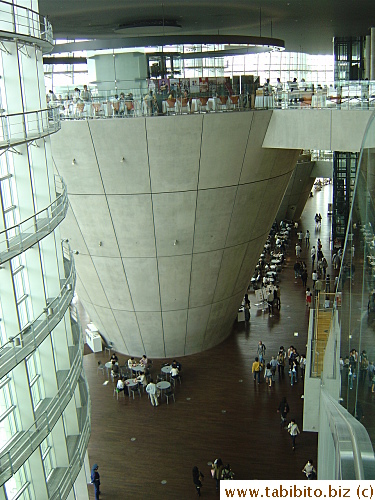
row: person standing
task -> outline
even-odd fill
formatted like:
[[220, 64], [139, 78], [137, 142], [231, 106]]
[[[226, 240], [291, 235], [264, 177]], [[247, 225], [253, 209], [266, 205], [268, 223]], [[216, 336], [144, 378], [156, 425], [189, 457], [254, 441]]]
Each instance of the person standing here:
[[310, 247], [310, 233], [308, 229], [307, 228], [305, 235], [305, 240], [307, 249], [308, 248]]
[[152, 378], [151, 377], [150, 383], [147, 385], [146, 390], [150, 397], [150, 399], [152, 406], [157, 406], [159, 405], [158, 398], [158, 390], [155, 384], [154, 383]]
[[284, 378], [285, 360], [286, 355], [284, 349], [280, 349], [278, 354], [277, 357], [277, 363], [279, 379], [282, 378]]
[[304, 268], [301, 274], [301, 278], [303, 287], [306, 288], [307, 284], [308, 275], [307, 271], [308, 270]]
[[197, 466], [194, 466], [192, 470], [193, 480], [198, 496], [201, 496], [200, 487], [201, 489], [202, 485], [201, 479], [205, 478], [204, 477], [203, 473], [199, 470]]
[[100, 483], [100, 476], [98, 470], [98, 464], [94, 464], [91, 470], [91, 482], [94, 486], [95, 490], [95, 500], [99, 500], [100, 490], [99, 491]]
[[247, 322], [247, 324], [250, 320], [250, 303], [246, 302], [245, 301], [244, 310], [245, 322]]
[[294, 452], [295, 448], [295, 441], [298, 434], [300, 434], [300, 431], [297, 424], [296, 425], [295, 419], [292, 419], [287, 428], [288, 431], [292, 439], [292, 449]]

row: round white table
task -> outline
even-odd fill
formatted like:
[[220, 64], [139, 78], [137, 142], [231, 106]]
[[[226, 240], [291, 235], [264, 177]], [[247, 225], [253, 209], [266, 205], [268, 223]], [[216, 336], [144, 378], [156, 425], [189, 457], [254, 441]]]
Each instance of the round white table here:
[[133, 366], [132, 367], [132, 371], [134, 371], [138, 373], [140, 372], [144, 372], [145, 368], [146, 367], [140, 364], [138, 364]]
[[[107, 371], [107, 375], [109, 378], [109, 370], [111, 370], [112, 366], [112, 361], [107, 362], [105, 363], [105, 367]], [[114, 363], [117, 365], [118, 365], [118, 362]]]
[[156, 384], [156, 385], [158, 389], [162, 391], [170, 388], [171, 386], [170, 382], [166, 381], [161, 381]]
[[172, 365], [166, 365], [168, 366], [164, 366], [161, 368], [161, 372], [165, 373], [166, 375], [170, 375], [172, 367], [170, 366]]

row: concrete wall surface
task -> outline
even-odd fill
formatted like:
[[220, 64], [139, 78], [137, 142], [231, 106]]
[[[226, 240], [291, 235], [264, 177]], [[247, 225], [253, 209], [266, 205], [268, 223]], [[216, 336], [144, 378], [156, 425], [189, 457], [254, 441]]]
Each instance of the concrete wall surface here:
[[279, 223], [282, 220], [299, 220], [301, 216], [315, 179], [311, 177], [315, 162], [308, 159], [303, 159], [300, 157], [297, 162], [295, 169], [290, 179], [286, 190], [277, 214], [276, 219]]
[[77, 293], [91, 318], [105, 337], [115, 343], [116, 350], [138, 356], [144, 353], [153, 357], [167, 357], [187, 355], [207, 349], [219, 343], [229, 335], [239, 307], [295, 166], [299, 151], [285, 148], [281, 150], [262, 147], [273, 111], [205, 114], [183, 116], [157, 117], [62, 122], [62, 130], [52, 137], [52, 151], [57, 170], [67, 183], [71, 208], [60, 231], [76, 251]]
[[359, 152], [361, 147], [366, 129], [373, 112], [369, 110], [308, 109], [304, 110], [274, 110], [263, 145], [262, 147], [296, 149], [312, 149], [332, 151], [342, 151]]

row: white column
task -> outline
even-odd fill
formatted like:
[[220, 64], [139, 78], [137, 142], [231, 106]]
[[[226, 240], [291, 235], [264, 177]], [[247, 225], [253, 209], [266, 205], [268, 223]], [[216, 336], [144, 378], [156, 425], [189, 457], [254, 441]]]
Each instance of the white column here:
[[371, 55], [371, 35], [367, 35], [366, 37], [365, 48], [365, 78], [369, 79], [370, 81], [370, 75]]

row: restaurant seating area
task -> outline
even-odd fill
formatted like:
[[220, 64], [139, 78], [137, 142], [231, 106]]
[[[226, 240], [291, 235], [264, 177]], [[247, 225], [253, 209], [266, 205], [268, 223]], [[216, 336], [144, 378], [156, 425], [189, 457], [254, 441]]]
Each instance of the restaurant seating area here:
[[[147, 384], [153, 379], [156, 384], [159, 396], [159, 404], [169, 404], [170, 398], [175, 403], [175, 394], [177, 387], [181, 385], [181, 365], [177, 361], [177, 364], [180, 368], [175, 376], [171, 376], [172, 366], [172, 361], [169, 363], [162, 363], [160, 367], [153, 366], [155, 365], [149, 358], [146, 365], [141, 362], [136, 361], [124, 360], [122, 356], [115, 362], [111, 359], [105, 362], [99, 360], [97, 370], [98, 376], [102, 375], [104, 380], [103, 385], [113, 388], [113, 396], [118, 401], [125, 398], [132, 402], [137, 396], [141, 398]], [[125, 384], [123, 389], [118, 389], [118, 382], [120, 379]], [[146, 382], [142, 384], [138, 377], [144, 373]], [[116, 365], [116, 371], [112, 368]]]

